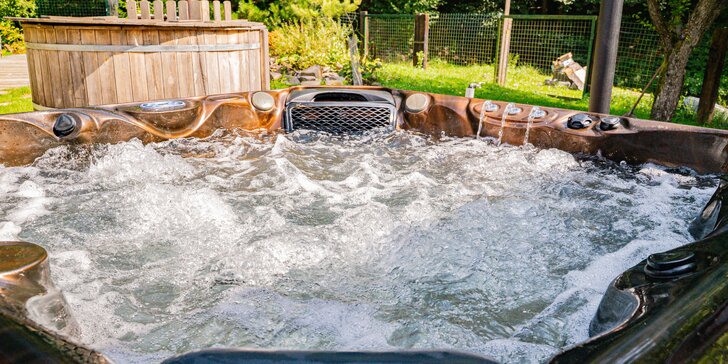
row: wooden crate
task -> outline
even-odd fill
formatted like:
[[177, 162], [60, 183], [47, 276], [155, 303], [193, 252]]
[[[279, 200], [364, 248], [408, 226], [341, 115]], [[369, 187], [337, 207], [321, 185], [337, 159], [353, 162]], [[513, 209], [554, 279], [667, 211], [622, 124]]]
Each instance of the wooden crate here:
[[155, 20], [149, 9], [160, 5], [160, 1], [154, 3], [142, 2], [142, 13], [129, 20], [111, 17], [89, 18], [72, 18], [56, 17], [33, 19], [19, 19], [23, 25], [26, 43], [33, 101], [35, 109], [77, 107], [195, 96], [269, 89], [268, 34], [264, 25], [242, 20], [230, 20], [228, 11], [224, 12], [226, 20], [222, 20], [221, 11], [207, 12], [199, 8], [191, 12], [198, 19], [189, 19], [191, 9], [181, 10], [175, 18], [168, 7], [162, 7], [167, 11]]

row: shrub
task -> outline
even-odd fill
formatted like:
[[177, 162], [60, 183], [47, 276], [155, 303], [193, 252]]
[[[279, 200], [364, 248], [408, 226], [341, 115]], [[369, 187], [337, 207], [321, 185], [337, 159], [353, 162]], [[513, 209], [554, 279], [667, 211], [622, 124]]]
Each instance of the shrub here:
[[2, 43], [5, 50], [12, 53], [21, 53], [25, 51], [25, 47], [23, 39], [22, 30], [19, 24], [4, 19], [4, 17], [31, 17], [35, 16], [35, 1], [31, 0], [0, 0], [0, 29], [0, 35], [2, 38]]
[[240, 18], [244, 18], [253, 21], [262, 22], [266, 24], [269, 28], [274, 29], [281, 27], [289, 23], [298, 23], [311, 20], [322, 17], [335, 18], [356, 10], [361, 2], [361, 0], [240, 0], [238, 13]]
[[286, 24], [270, 33], [270, 53], [283, 68], [290, 70], [301, 70], [313, 65], [328, 66], [335, 71], [340, 71], [349, 64], [349, 56], [347, 40], [351, 30], [348, 26], [343, 25], [329, 18], [316, 18], [314, 19]]

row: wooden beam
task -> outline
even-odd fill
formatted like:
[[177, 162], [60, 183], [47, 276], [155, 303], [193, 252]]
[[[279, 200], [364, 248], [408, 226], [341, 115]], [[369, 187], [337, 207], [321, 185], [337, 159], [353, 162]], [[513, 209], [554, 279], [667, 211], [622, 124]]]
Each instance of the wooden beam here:
[[415, 18], [415, 29], [413, 53], [413, 64], [416, 68], [420, 63], [423, 69], [427, 69], [428, 37], [429, 39], [429, 14], [417, 14]]

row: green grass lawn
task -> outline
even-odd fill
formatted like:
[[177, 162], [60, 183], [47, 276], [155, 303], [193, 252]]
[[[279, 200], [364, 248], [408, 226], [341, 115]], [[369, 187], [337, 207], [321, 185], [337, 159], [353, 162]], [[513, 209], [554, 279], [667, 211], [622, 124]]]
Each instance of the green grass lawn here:
[[1, 91], [6, 93], [0, 95], [0, 114], [17, 113], [31, 111], [33, 111], [31, 96], [31, 92], [29, 87], [22, 87]]

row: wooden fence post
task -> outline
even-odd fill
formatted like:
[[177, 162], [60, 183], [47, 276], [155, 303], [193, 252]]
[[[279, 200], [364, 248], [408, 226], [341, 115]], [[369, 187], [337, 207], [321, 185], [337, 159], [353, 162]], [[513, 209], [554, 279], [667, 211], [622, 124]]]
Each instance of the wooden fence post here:
[[416, 68], [421, 64], [423, 69], [427, 68], [428, 39], [429, 37], [429, 14], [417, 14], [415, 18], [415, 28], [413, 54], [413, 64]]
[[714, 31], [709, 52], [707, 65], [701, 91], [700, 100], [697, 113], [697, 122], [702, 125], [711, 122], [713, 117], [715, 106], [718, 96], [720, 85], [722, 70], [728, 48], [728, 28], [719, 28]]
[[509, 50], [510, 46], [512, 23], [512, 19], [507, 17], [510, 12], [510, 0], [506, 0], [505, 4], [503, 21], [503, 25], [500, 31], [500, 46], [498, 52], [499, 56], [498, 59], [496, 79], [497, 84], [505, 87], [507, 71]]

